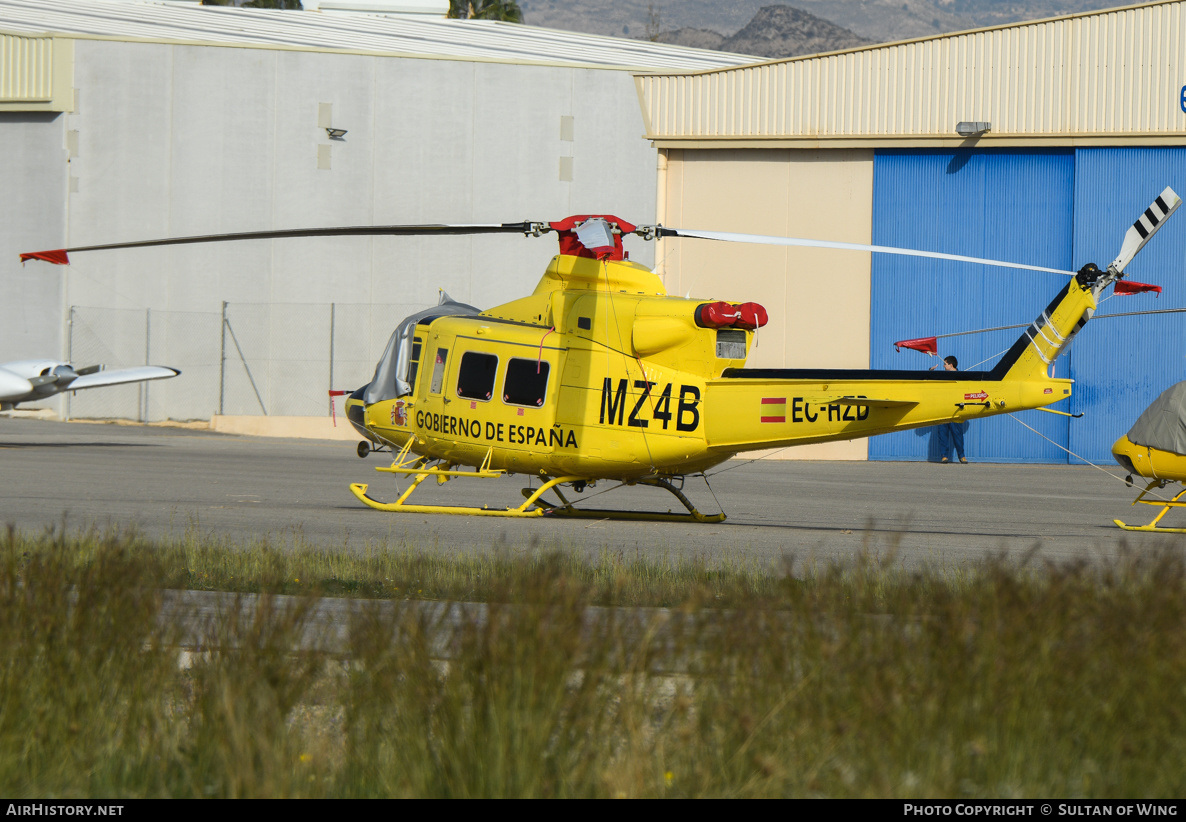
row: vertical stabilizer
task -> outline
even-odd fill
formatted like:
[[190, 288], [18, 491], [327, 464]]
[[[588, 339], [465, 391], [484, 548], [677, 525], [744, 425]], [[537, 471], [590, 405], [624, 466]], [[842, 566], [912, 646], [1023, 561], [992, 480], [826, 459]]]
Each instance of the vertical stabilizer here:
[[1000, 379], [1041, 379], [1049, 376], [1049, 368], [1056, 358], [1068, 349], [1075, 336], [1091, 317], [1096, 307], [1095, 286], [1103, 274], [1094, 264], [1088, 264], [1074, 277], [1025, 331], [993, 370], [994, 377]]

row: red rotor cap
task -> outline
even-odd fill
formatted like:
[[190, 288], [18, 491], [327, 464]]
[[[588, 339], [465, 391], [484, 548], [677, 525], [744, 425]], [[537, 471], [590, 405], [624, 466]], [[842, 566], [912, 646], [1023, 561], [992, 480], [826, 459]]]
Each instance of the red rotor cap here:
[[558, 233], [560, 254], [598, 259], [606, 259], [620, 261], [624, 259], [624, 253], [621, 234], [613, 234], [613, 248], [588, 249], [580, 242], [575, 231], [576, 226], [594, 217], [598, 217], [613, 225], [617, 225], [622, 233], [632, 233], [638, 227], [613, 215], [575, 215], [560, 221], [548, 223], [549, 227]]

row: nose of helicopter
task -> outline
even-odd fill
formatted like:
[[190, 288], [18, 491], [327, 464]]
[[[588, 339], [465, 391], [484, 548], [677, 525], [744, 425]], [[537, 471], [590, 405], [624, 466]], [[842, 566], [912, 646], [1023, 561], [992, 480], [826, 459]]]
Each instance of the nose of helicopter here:
[[1152, 475], [1148, 457], [1148, 449], [1132, 443], [1127, 436], [1122, 436], [1112, 445], [1112, 454], [1117, 463], [1129, 473], [1148, 477]]
[[345, 405], [345, 412], [348, 420], [358, 433], [369, 441], [373, 441], [375, 437], [366, 429], [365, 420], [365, 411], [364, 394], [369, 384], [357, 389], [348, 396]]
[[1112, 453], [1118, 464], [1133, 474], [1155, 480], [1178, 482], [1186, 482], [1186, 455], [1180, 454], [1170, 451], [1134, 443], [1125, 436], [1114, 442]]

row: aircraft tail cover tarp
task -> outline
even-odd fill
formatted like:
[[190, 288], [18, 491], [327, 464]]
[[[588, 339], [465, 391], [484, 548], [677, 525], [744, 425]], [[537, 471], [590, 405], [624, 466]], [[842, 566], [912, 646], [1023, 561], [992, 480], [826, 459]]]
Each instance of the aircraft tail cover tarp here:
[[1186, 381], [1175, 384], [1164, 391], [1141, 415], [1128, 433], [1128, 439], [1135, 444], [1169, 452], [1186, 455]]

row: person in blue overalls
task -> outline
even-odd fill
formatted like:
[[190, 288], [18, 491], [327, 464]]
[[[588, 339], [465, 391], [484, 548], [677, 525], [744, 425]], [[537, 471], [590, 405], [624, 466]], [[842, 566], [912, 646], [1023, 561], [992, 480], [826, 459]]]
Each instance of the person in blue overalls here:
[[[964, 427], [967, 423], [953, 422], [935, 426], [938, 430], [938, 439], [941, 456], [940, 462], [945, 464], [949, 462], [949, 455], [953, 447], [960, 463], [967, 464], [967, 460], [964, 450]], [[958, 361], [955, 356], [946, 356], [943, 362], [943, 366], [946, 371], [958, 371]], [[936, 370], [939, 366], [934, 366], [929, 370]]]

